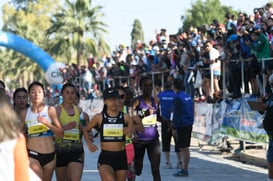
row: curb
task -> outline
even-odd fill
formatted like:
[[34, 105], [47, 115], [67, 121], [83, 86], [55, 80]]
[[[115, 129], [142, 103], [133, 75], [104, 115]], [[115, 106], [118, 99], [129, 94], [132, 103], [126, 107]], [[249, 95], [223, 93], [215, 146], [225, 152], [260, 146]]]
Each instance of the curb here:
[[239, 154], [240, 162], [241, 160], [244, 164], [245, 163], [258, 166], [262, 167], [267, 168], [268, 164], [266, 160], [266, 151], [264, 150], [249, 150], [245, 152], [244, 151], [240, 152]]

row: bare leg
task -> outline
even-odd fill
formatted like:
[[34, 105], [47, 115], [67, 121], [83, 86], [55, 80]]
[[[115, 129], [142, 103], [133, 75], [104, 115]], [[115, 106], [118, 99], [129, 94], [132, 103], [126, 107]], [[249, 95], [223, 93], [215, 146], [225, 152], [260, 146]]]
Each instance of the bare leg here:
[[273, 179], [273, 162], [269, 162], [268, 165], [268, 177], [271, 179]]
[[188, 169], [188, 167], [190, 159], [190, 152], [188, 147], [184, 148], [181, 148], [181, 150], [183, 158], [183, 170], [187, 171]]
[[166, 163], [170, 163], [170, 152], [164, 152]]

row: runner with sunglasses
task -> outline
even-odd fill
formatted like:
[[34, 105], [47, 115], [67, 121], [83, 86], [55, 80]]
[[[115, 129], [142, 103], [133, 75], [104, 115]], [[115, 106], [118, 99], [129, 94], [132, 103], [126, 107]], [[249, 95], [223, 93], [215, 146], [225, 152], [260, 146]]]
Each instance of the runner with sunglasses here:
[[[131, 138], [127, 136], [126, 137], [125, 143], [126, 147], [126, 151], [128, 167], [127, 178], [128, 181], [133, 181], [135, 180], [135, 176], [134, 161], [135, 153], [134, 149], [133, 140], [136, 139], [137, 139], [135, 134]], [[118, 106], [119, 110], [125, 113], [128, 113], [129, 107], [125, 105], [125, 101], [131, 102], [130, 101], [132, 100], [127, 100], [126, 88], [121, 86], [117, 86], [116, 89], [118, 90], [120, 98], [120, 103]], [[134, 129], [138, 131], [144, 132], [144, 128], [142, 124], [141, 120], [139, 116], [135, 116], [131, 117], [133, 121]]]
[[[134, 131], [132, 123], [133, 123], [129, 115], [124, 113], [117, 108], [120, 104], [120, 98], [118, 90], [113, 88], [108, 88], [103, 91], [104, 107], [101, 113], [96, 114], [92, 119], [86, 126], [84, 130], [84, 135], [86, 135], [92, 128], [99, 127], [100, 137], [100, 142], [101, 152], [98, 161], [98, 169], [100, 174], [101, 180], [112, 180], [125, 181], [127, 173], [128, 168], [127, 163], [127, 159], [125, 147], [125, 136], [132, 137]], [[90, 141], [86, 141], [87, 146], [92, 153], [94, 151], [98, 148]]]

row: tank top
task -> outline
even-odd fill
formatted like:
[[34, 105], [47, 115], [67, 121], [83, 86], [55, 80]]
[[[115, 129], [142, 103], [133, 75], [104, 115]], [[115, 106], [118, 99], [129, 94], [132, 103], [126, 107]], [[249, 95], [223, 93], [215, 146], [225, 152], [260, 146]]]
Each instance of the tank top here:
[[139, 98], [139, 106], [136, 108], [137, 110], [138, 115], [142, 118], [142, 122], [144, 127], [144, 133], [137, 132], [138, 136], [138, 140], [153, 140], [158, 138], [159, 136], [157, 129], [157, 116], [156, 112], [157, 109], [156, 104], [154, 98], [151, 97], [152, 105], [152, 106], [154, 110], [153, 114], [150, 114], [149, 111], [149, 105], [146, 104], [143, 99], [141, 95]]
[[73, 105], [74, 113], [74, 115], [72, 116], [68, 115], [63, 106], [61, 106], [61, 110], [60, 119], [61, 125], [65, 125], [73, 121], [77, 122], [76, 123], [76, 125], [74, 128], [67, 130], [64, 131], [64, 138], [56, 137], [55, 141], [56, 149], [57, 152], [65, 152], [78, 151], [82, 151], [83, 149], [82, 141], [80, 137], [80, 130], [79, 126], [80, 122], [80, 114], [78, 110], [77, 106]]
[[123, 129], [125, 125], [124, 117], [124, 113], [123, 112], [119, 112], [119, 114], [115, 117], [110, 117], [105, 110], [102, 113], [103, 119], [102, 117], [102, 122], [99, 129], [100, 131], [100, 138], [101, 142], [125, 142], [125, 137], [123, 131]]
[[43, 117], [49, 121], [50, 122], [52, 122], [48, 114], [48, 106], [44, 106], [43, 110], [39, 113], [32, 112], [30, 106], [27, 110], [27, 115], [26, 113], [25, 123], [27, 127], [27, 133], [28, 137], [32, 137], [47, 136], [53, 136], [53, 132], [45, 125], [41, 123], [37, 120], [37, 118], [39, 115]]

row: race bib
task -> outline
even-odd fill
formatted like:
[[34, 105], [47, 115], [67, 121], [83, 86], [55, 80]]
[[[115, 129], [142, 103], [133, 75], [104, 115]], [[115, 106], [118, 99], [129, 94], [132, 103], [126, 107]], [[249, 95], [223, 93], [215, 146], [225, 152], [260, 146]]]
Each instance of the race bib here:
[[74, 141], [79, 140], [80, 136], [80, 133], [78, 128], [74, 128], [69, 130], [64, 131], [64, 135], [63, 139], [65, 140], [69, 140]]
[[49, 128], [43, 124], [38, 122], [37, 120], [30, 120], [26, 121], [26, 122], [28, 129], [28, 133], [29, 135], [41, 133], [46, 132], [50, 129]]
[[122, 137], [123, 135], [123, 124], [104, 124], [103, 135], [103, 136], [108, 137]]
[[142, 119], [142, 122], [145, 128], [146, 127], [156, 126], [157, 116], [156, 114], [152, 114], [152, 115], [147, 116]]

